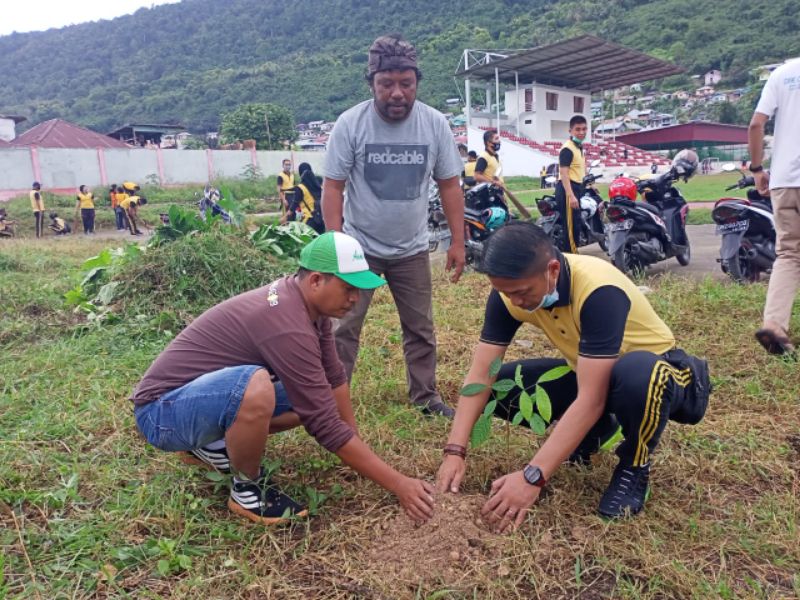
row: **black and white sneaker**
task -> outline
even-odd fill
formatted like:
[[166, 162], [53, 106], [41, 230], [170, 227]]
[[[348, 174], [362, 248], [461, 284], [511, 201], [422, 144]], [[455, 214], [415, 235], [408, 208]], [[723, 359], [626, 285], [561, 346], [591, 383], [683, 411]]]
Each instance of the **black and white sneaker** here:
[[426, 416], [442, 416], [449, 419], [453, 419], [455, 415], [455, 410], [440, 400], [434, 400], [426, 402], [413, 404]]
[[274, 525], [288, 522], [294, 518], [299, 518], [307, 516], [308, 512], [306, 508], [292, 499], [282, 491], [263, 474], [256, 480], [244, 480], [234, 477], [228, 502], [229, 509], [236, 514], [255, 522], [267, 525]]
[[213, 450], [205, 447], [195, 449], [182, 453], [181, 459], [184, 463], [197, 465], [216, 470], [223, 473], [230, 473], [230, 462], [227, 451], [225, 447]]
[[650, 495], [649, 478], [650, 464], [639, 467], [618, 465], [613, 473], [611, 481], [600, 501], [598, 511], [601, 516], [608, 518], [617, 518], [634, 515], [640, 512], [643, 508]]

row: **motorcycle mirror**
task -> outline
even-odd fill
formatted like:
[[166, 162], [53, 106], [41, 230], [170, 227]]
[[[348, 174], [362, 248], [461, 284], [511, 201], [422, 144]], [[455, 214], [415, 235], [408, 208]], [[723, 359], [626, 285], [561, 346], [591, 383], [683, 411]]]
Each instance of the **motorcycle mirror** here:
[[732, 163], [728, 162], [730, 163], [726, 163], [721, 166], [721, 170], [725, 172], [731, 172], [736, 171], [736, 166]]

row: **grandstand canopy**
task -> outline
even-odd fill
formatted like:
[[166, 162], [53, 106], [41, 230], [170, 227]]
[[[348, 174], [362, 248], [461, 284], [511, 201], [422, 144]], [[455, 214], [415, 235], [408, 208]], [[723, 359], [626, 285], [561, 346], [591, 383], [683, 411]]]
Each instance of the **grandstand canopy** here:
[[581, 36], [532, 49], [512, 50], [467, 50], [455, 75], [474, 80], [495, 79], [496, 72], [500, 82], [527, 81], [567, 88], [594, 91], [611, 89], [682, 73], [683, 69], [673, 64], [632, 49], [589, 35]]

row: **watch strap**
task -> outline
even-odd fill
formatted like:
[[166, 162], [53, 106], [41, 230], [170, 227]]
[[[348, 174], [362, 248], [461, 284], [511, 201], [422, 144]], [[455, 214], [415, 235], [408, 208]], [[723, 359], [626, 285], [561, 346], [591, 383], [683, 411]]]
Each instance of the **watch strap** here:
[[528, 464], [523, 471], [523, 475], [527, 483], [536, 487], [542, 488], [546, 485], [547, 481], [539, 467]]
[[763, 165], [754, 166], [750, 165], [749, 170], [751, 173], [755, 173], [762, 172], [764, 169]]
[[443, 449], [443, 455], [454, 455], [459, 456], [463, 459], [466, 459], [467, 451], [466, 447], [462, 446], [458, 444], [446, 444]]

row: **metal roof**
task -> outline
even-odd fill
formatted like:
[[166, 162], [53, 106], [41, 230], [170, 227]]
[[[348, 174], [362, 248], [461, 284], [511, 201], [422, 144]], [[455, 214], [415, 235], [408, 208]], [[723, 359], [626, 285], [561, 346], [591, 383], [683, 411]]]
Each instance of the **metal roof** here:
[[144, 133], [152, 133], [163, 134], [173, 132], [182, 132], [186, 130], [185, 126], [178, 124], [150, 124], [143, 123], [139, 124], [126, 124], [108, 133], [109, 136], [117, 136], [122, 135], [128, 130]]
[[696, 121], [688, 123], [617, 135], [616, 140], [647, 150], [662, 149], [678, 149], [693, 146], [736, 145], [743, 145], [748, 143], [748, 128], [744, 126], [733, 125], [702, 121]]
[[16, 138], [11, 142], [12, 146], [35, 146], [49, 148], [129, 148], [127, 144], [115, 139], [68, 122], [60, 119], [52, 119], [36, 125]]
[[457, 76], [473, 79], [494, 79], [496, 68], [501, 81], [514, 82], [516, 73], [523, 82], [533, 82], [594, 92], [606, 89], [613, 89], [623, 86], [677, 74], [684, 71], [681, 67], [632, 49], [627, 48], [591, 35], [583, 35], [578, 37], [531, 49], [515, 51], [503, 57], [502, 53], [494, 54], [487, 52], [486, 60], [467, 69], [461, 68], [456, 72]]

